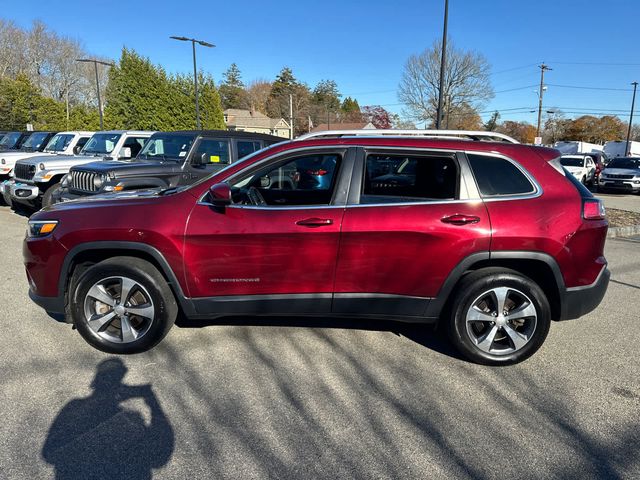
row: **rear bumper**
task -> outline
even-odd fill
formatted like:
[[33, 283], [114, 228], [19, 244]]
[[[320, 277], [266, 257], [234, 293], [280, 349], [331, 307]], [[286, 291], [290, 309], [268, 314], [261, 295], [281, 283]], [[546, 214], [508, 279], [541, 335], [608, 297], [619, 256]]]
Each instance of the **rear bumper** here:
[[562, 295], [561, 303], [562, 309], [560, 320], [565, 320], [576, 319], [594, 310], [601, 302], [607, 290], [610, 278], [610, 272], [605, 265], [593, 284], [587, 286], [570, 288], [566, 289]]

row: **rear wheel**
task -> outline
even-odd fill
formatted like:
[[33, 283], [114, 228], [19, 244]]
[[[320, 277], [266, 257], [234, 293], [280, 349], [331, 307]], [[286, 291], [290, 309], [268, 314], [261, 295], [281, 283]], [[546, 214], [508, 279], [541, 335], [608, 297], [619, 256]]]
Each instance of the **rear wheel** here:
[[147, 261], [131, 257], [115, 257], [94, 265], [81, 275], [72, 288], [70, 307], [73, 322], [84, 339], [95, 348], [110, 353], [128, 354], [142, 352], [150, 349], [162, 340], [173, 324], [177, 315], [178, 309], [174, 296], [166, 281], [154, 266]]
[[516, 363], [529, 357], [539, 349], [547, 336], [550, 324], [550, 307], [545, 294], [535, 282], [517, 272], [505, 269], [487, 268], [472, 273], [465, 277], [459, 286], [453, 305], [449, 328], [450, 339], [459, 351], [469, 359], [478, 363], [493, 365]]

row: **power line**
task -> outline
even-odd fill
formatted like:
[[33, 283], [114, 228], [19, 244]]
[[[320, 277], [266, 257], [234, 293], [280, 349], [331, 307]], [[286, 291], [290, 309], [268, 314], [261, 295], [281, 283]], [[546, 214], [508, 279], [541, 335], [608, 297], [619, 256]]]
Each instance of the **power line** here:
[[575, 85], [567, 85], [553, 84], [547, 83], [548, 86], [551, 86], [561, 88], [584, 89], [588, 90], [611, 91], [620, 91], [629, 92], [632, 90], [630, 89], [615, 88], [603, 87], [579, 86]]
[[580, 65], [603, 66], [640, 66], [640, 63], [618, 63], [588, 62], [569, 62], [549, 61], [549, 63], [569, 65]]

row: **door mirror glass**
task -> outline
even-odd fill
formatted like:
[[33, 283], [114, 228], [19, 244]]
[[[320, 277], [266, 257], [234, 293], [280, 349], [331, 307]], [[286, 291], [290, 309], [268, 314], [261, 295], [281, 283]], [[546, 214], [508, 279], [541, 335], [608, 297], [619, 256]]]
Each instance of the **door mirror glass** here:
[[210, 202], [215, 206], [223, 206], [230, 205], [232, 201], [231, 189], [227, 183], [218, 183], [210, 186], [209, 192]]
[[119, 153], [118, 158], [121, 159], [128, 159], [132, 157], [132, 152], [130, 147], [122, 147]]
[[76, 155], [78, 155], [82, 148], [82, 146], [78, 145], [77, 145], [73, 147], [73, 153]]

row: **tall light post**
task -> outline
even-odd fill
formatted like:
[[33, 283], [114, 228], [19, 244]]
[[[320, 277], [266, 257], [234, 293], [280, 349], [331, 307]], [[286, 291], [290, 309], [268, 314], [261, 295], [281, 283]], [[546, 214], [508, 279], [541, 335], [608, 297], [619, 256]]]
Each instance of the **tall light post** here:
[[443, 110], [444, 90], [444, 84], [446, 61], [447, 34], [448, 20], [448, 0], [445, 0], [444, 22], [443, 29], [443, 37], [441, 49], [441, 59], [439, 83], [438, 102], [436, 125], [436, 129], [440, 129]]
[[103, 130], [103, 113], [98, 74], [97, 64], [114, 67], [114, 64], [110, 62], [106, 62], [94, 59], [75, 59], [79, 62], [89, 63], [93, 63], [94, 67], [96, 83], [97, 95], [99, 112], [100, 126], [100, 130]]
[[542, 114], [543, 96], [547, 86], [544, 86], [544, 74], [546, 70], [553, 70], [543, 63], [539, 67], [541, 70], [540, 88], [538, 92], [539, 97], [538, 116], [537, 121], [536, 138], [540, 137], [541, 122]]
[[625, 152], [625, 156], [629, 155], [630, 153], [629, 145], [632, 125], [634, 110], [635, 101], [636, 93], [638, 82], [632, 82], [631, 85], [633, 85], [633, 92], [631, 108], [630, 116], [627, 135], [626, 140]]
[[202, 46], [212, 48], [216, 45], [204, 41], [191, 38], [176, 36], [170, 36], [170, 38], [175, 40], [182, 41], [190, 41], [192, 44], [193, 59], [194, 77], [195, 99], [196, 123], [196, 127], [199, 131], [201, 128], [200, 116], [199, 109], [199, 104], [198, 83], [197, 76], [196, 53], [195, 44], [197, 43]]

